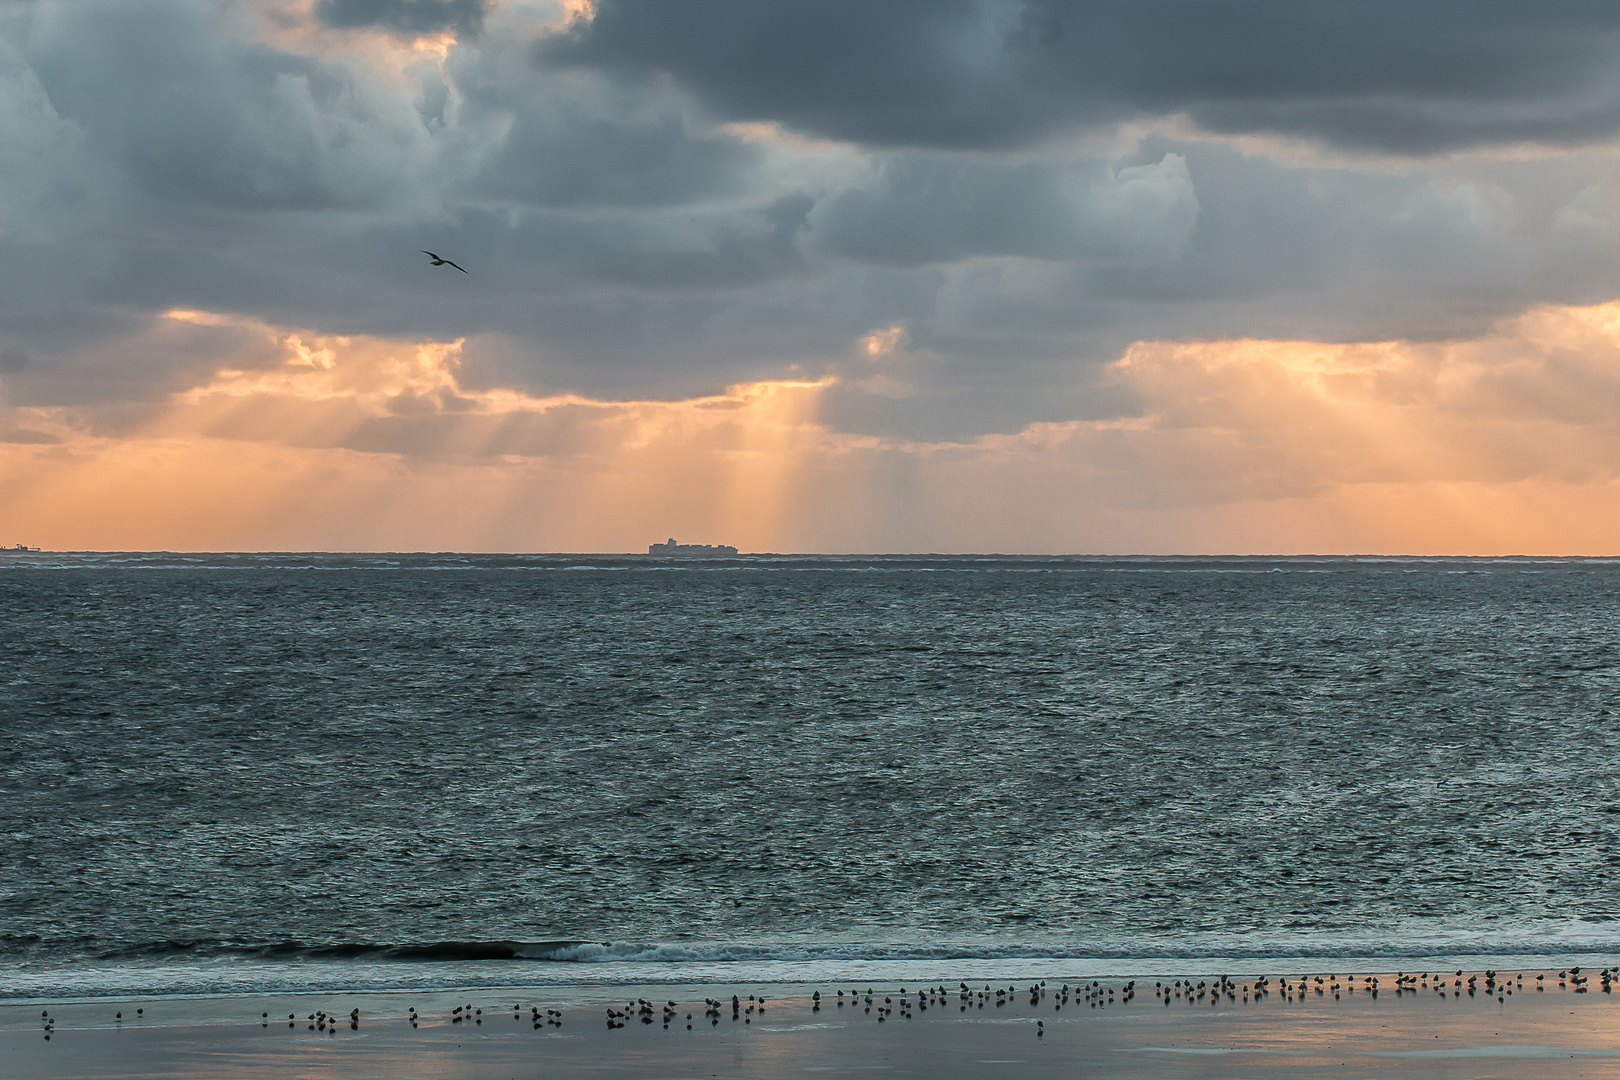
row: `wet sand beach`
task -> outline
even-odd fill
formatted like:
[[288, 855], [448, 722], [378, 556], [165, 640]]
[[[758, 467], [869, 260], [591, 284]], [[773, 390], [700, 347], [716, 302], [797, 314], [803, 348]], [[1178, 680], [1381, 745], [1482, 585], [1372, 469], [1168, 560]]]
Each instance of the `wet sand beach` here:
[[1620, 1013], [1600, 974], [1508, 972], [1489, 982], [1483, 972], [1375, 976], [1331, 974], [1269, 978], [1101, 979], [1087, 982], [910, 986], [863, 986], [587, 987], [429, 994], [329, 995], [12, 1004], [0, 1008], [0, 1076], [23, 1078], [186, 1077], [201, 1078], [390, 1077], [793, 1077], [870, 1072], [899, 1077], [1195, 1076], [1524, 1077], [1620, 1076]]

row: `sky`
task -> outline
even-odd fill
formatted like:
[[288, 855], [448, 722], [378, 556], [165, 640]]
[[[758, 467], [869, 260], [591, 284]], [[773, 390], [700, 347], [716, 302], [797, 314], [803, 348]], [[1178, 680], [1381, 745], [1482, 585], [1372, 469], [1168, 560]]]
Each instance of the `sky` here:
[[[783, 552], [1620, 554], [1620, 6], [1610, 2], [1081, 0], [0, 0], [0, 541], [61, 549], [634, 551], [666, 538]], [[433, 267], [423, 248], [467, 268]]]

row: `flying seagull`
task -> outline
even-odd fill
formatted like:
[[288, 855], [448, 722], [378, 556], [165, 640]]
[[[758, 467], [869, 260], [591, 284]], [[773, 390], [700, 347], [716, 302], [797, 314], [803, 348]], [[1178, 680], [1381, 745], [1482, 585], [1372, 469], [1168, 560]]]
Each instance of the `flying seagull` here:
[[452, 261], [441, 257], [429, 251], [420, 249], [424, 254], [428, 254], [433, 261], [431, 265], [435, 266], [448, 265], [464, 273], [469, 273], [464, 269]]

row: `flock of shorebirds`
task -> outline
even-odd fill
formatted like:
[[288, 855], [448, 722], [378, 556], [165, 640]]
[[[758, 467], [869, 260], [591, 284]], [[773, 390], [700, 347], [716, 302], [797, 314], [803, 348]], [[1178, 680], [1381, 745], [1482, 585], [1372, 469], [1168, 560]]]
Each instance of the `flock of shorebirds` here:
[[[1338, 998], [1361, 991], [1376, 999], [1383, 987], [1398, 996], [1426, 991], [1453, 997], [1484, 995], [1504, 1004], [1508, 996], [1526, 991], [1525, 974], [1505, 975], [1493, 970], [1467, 976], [1460, 970], [1451, 973], [1339, 976], [1256, 977], [1242, 983], [1222, 974], [1195, 982], [1189, 979], [1153, 983], [1153, 995], [1162, 1005], [1261, 1001], [1275, 994], [1285, 1001], [1303, 1000], [1309, 995]], [[1097, 1009], [1130, 1002], [1137, 996], [1137, 980], [1110, 985], [1095, 980], [1052, 987], [1045, 981], [1019, 986], [972, 988], [962, 981], [952, 990], [942, 984], [913, 991], [840, 990], [827, 998], [817, 989], [809, 1000], [813, 1014], [829, 1003], [874, 1015], [879, 1023], [957, 1004], [959, 1012], [1006, 1007], [1026, 995], [1031, 1008], [1050, 1001], [1058, 1012], [1068, 1005]], [[606, 1007], [606, 1027], [617, 1030], [634, 1021], [649, 1026], [661, 1020], [664, 1030], [684, 1020], [687, 1031], [693, 1028], [696, 1006], [636, 999], [622, 1008]], [[733, 995], [729, 999], [704, 998], [702, 1016], [717, 1027], [729, 1007], [732, 1020], [750, 1024], [767, 1011], [766, 997]], [[1609, 995], [1620, 981], [1620, 966], [1590, 972], [1574, 967], [1556, 973], [1557, 988], [1585, 994], [1593, 988]], [[361, 1012], [356, 1007], [345, 1015], [318, 1010], [305, 1016], [287, 1014], [288, 1027], [335, 1035], [340, 1026], [359, 1031]], [[563, 1011], [531, 1004], [527, 1017], [534, 1029], [563, 1026]], [[467, 1004], [453, 1007], [445, 1018], [451, 1023], [483, 1025], [486, 1009]], [[42, 1013], [45, 1040], [50, 1040], [57, 1024], [47, 1008]], [[411, 1006], [406, 1016], [414, 1030], [428, 1017]], [[1543, 992], [1553, 980], [1541, 972], [1528, 985]], [[525, 1019], [521, 1004], [513, 1003], [509, 1012], [516, 1022]], [[1035, 1021], [1036, 1035], [1044, 1035], [1044, 1021]], [[263, 1011], [260, 1025], [268, 1027], [272, 1019]], [[114, 1017], [116, 1024], [124, 1021], [121, 1010]], [[491, 1006], [491, 1018], [502, 1011]]]
[[[1493, 970], [1463, 978], [1464, 971], [1450, 973], [1395, 974], [1392, 990], [1398, 995], [1431, 989], [1442, 996], [1460, 997], [1465, 992], [1472, 998], [1480, 991], [1503, 1002], [1517, 990], [1524, 991], [1524, 974], [1505, 976]], [[1178, 981], [1168, 987], [1155, 983], [1155, 992], [1167, 1006], [1172, 999], [1201, 1000], [1208, 994], [1213, 1006], [1223, 998], [1247, 1002], [1270, 996], [1274, 985], [1268, 975], [1241, 986], [1223, 975], [1211, 983], [1199, 982], [1195, 988], [1190, 982]], [[1336, 975], [1310, 977], [1298, 976], [1292, 983], [1284, 976], [1275, 983], [1275, 988], [1287, 1001], [1305, 997], [1310, 992], [1323, 997], [1330, 991], [1336, 1000], [1344, 993], [1355, 993], [1358, 978], [1348, 975], [1342, 983]], [[1587, 993], [1590, 976], [1575, 967], [1558, 972], [1558, 987], [1567, 990], [1572, 984], [1576, 993]], [[1620, 982], [1620, 967], [1602, 969], [1597, 974], [1600, 991], [1611, 994], [1614, 983]], [[1361, 989], [1376, 999], [1380, 989], [1380, 976], [1361, 976]], [[1545, 973], [1536, 975], [1532, 984], [1537, 991], [1545, 990]]]
[[[824, 999], [819, 989], [811, 995], [812, 1012], [819, 1012], [825, 1000], [862, 1009], [881, 1023], [897, 1014], [904, 1020], [932, 1008], [946, 1008], [954, 998], [960, 1012], [1008, 1005], [1027, 992], [1029, 1006], [1036, 1007], [1049, 998], [1058, 1012], [1067, 1004], [1097, 1008], [1127, 1003], [1136, 997], [1137, 981], [1128, 981], [1116, 987], [1095, 981], [1051, 988], [1046, 981], [1035, 982], [1022, 991], [1016, 986], [975, 989], [960, 981], [955, 991], [940, 985], [908, 993], [903, 986], [895, 993], [880, 993], [869, 986], [865, 992], [836, 990], [836, 998]], [[1359, 989], [1357, 976], [1333, 976], [1259, 977], [1242, 984], [1225, 975], [1199, 981], [1155, 982], [1153, 995], [1167, 1007], [1177, 1000], [1192, 1004], [1208, 999], [1210, 1003], [1259, 1001], [1275, 993], [1288, 1001], [1331, 993], [1336, 1000]], [[1466, 977], [1461, 969], [1453, 973], [1395, 974], [1392, 989], [1397, 996], [1430, 989], [1441, 995], [1484, 994], [1504, 1003], [1507, 996], [1524, 991], [1524, 975], [1504, 976], [1493, 970]], [[620, 1029], [633, 1019], [650, 1026], [659, 1017], [665, 1030], [680, 1019], [680, 1004], [670, 1000], [657, 1007], [641, 998], [622, 1009], [607, 1008], [607, 1027]], [[731, 1018], [748, 1024], [767, 1009], [765, 997], [732, 995], [730, 1002]], [[1558, 988], [1587, 993], [1590, 976], [1577, 967], [1558, 972]], [[723, 1000], [704, 998], [704, 1018], [717, 1027], [726, 1007]], [[1620, 979], [1620, 966], [1597, 971], [1598, 989], [1607, 994]], [[1359, 988], [1376, 999], [1381, 987], [1381, 976], [1360, 976]], [[1545, 990], [1546, 974], [1537, 974], [1531, 984], [1537, 991]], [[686, 1029], [693, 1027], [694, 1013], [685, 1013]], [[1043, 1034], [1044, 1022], [1036, 1021], [1037, 1034]]]

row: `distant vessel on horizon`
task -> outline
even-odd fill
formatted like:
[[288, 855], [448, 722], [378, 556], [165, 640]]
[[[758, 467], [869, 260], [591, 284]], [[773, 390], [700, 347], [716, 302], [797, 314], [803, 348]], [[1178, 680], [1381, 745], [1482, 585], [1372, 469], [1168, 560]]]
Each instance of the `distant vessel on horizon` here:
[[30, 552], [40, 552], [41, 548], [24, 544], [18, 544], [8, 547], [0, 548], [1, 551], [17, 553]]
[[664, 543], [653, 543], [648, 546], [648, 555], [700, 557], [724, 557], [738, 555], [738, 548], [728, 545], [680, 544], [672, 536]]

